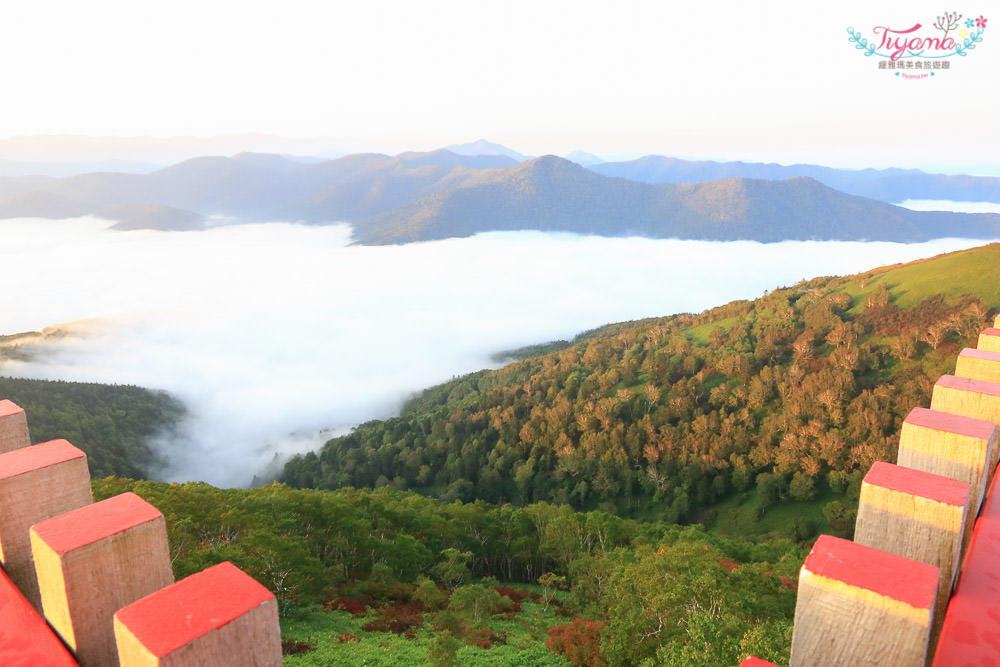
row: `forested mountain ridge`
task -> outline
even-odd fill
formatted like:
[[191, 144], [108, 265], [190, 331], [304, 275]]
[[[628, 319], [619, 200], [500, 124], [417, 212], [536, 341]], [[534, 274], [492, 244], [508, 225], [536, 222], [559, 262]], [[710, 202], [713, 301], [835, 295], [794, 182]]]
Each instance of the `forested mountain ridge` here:
[[[359, 154], [313, 163], [298, 162], [278, 155], [245, 153], [230, 157], [210, 156], [195, 158], [146, 174], [92, 173], [61, 178], [17, 177], [0, 178], [0, 217], [55, 217], [102, 215], [118, 220], [122, 207], [164, 207], [176, 211], [175, 218], [147, 221], [147, 228], [189, 229], [192, 215], [205, 216], [220, 215], [250, 221], [301, 220], [315, 223], [358, 220], [384, 212], [445, 188], [479, 170], [514, 165], [517, 161], [502, 155], [467, 156], [441, 150], [423, 153], [408, 152], [393, 156], [378, 154]], [[136, 221], [129, 216], [130, 228], [136, 228]]]
[[477, 172], [452, 188], [444, 189], [404, 206], [354, 223], [356, 241], [363, 244], [401, 243], [467, 236], [486, 231], [525, 230], [557, 231], [606, 236], [631, 236], [709, 240], [754, 240], [764, 242], [787, 240], [887, 240], [911, 242], [943, 237], [994, 238], [1000, 234], [1000, 215], [913, 211], [893, 205], [836, 191], [807, 176], [778, 181], [740, 178], [683, 184], [650, 184], [603, 176], [562, 158], [545, 156], [515, 166]]
[[[94, 479], [114, 475], [142, 478], [154, 476], [163, 463], [151, 446], [152, 437], [163, 436], [164, 441], [186, 412], [183, 404], [166, 393], [133, 386], [13, 378], [0, 376], [0, 398], [11, 400], [26, 411], [32, 442], [37, 443], [55, 439], [66, 439], [87, 454], [89, 471]], [[0, 348], [0, 375], [3, 369], [3, 350]]]
[[415, 397], [398, 418], [371, 422], [286, 465], [284, 477], [291, 485], [325, 488], [394, 486], [444, 498], [525, 504], [542, 500], [676, 521], [693, 520], [698, 511], [736, 492], [755, 490], [762, 507], [780, 498], [809, 499], [825, 493], [843, 494], [875, 460], [892, 460], [901, 421], [913, 406], [927, 404], [934, 380], [951, 366], [959, 347], [971, 344], [1000, 302], [1000, 245], [992, 245], [844, 278], [817, 278], [751, 301], [734, 302], [705, 312], [611, 325], [586, 334], [564, 349], [457, 379]]
[[[359, 244], [387, 244], [470, 236], [480, 232], [511, 230], [561, 231], [582, 234], [713, 240], [886, 240], [909, 242], [945, 237], [1000, 238], [1000, 214], [911, 211], [882, 201], [839, 192], [811, 177], [814, 173], [830, 182], [854, 183], [852, 172], [817, 168], [783, 180], [744, 177], [744, 173], [786, 173], [735, 168], [727, 177], [697, 182], [640, 182], [646, 172], [637, 167], [638, 180], [607, 176], [551, 154], [521, 163], [506, 155], [465, 155], [439, 150], [425, 153], [361, 154], [311, 164], [265, 153], [199, 157], [145, 174], [91, 173], [62, 178], [0, 177], [0, 217], [66, 217], [93, 215], [119, 220], [121, 229], [191, 230], [201, 228], [211, 216], [244, 221], [301, 221], [314, 224], [351, 222]], [[925, 192], [943, 197], [954, 187], [957, 200], [997, 187], [993, 179], [902, 173], [905, 178], [925, 178]]]
[[634, 160], [602, 163], [587, 166], [591, 170], [604, 175], [622, 177], [646, 183], [691, 183], [738, 177], [743, 178], [778, 180], [802, 176], [809, 177], [840, 191], [891, 203], [912, 199], [934, 199], [979, 202], [1000, 202], [1000, 178], [993, 177], [949, 174], [934, 174], [912, 169], [840, 169], [807, 164], [782, 165], [770, 163], [698, 161], [681, 159], [659, 155], [649, 155]]

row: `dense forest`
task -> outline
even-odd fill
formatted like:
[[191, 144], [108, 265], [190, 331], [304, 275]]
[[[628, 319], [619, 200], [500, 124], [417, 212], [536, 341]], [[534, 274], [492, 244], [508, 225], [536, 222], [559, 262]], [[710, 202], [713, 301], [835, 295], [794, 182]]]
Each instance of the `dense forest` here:
[[160, 461], [150, 445], [151, 438], [158, 435], [166, 436], [184, 415], [184, 407], [168, 394], [133, 386], [22, 379], [0, 376], [0, 398], [11, 400], [26, 410], [32, 442], [37, 443], [59, 438], [68, 440], [87, 454], [89, 470], [94, 478], [112, 475], [140, 478], [152, 477]]
[[[952, 366], [959, 347], [972, 344], [998, 302], [996, 283], [1000, 246], [991, 246], [847, 278], [819, 278], [774, 291], [754, 301], [739, 301], [704, 312], [612, 325], [582, 335], [565, 347], [491, 371], [481, 371], [433, 388], [412, 399], [399, 417], [360, 425], [349, 434], [327, 442], [320, 452], [294, 458], [284, 468], [284, 481], [293, 486], [323, 488], [394, 486], [448, 500], [527, 504], [541, 501], [671, 522], [710, 521], [712, 514], [701, 511], [735, 494], [753, 492], [760, 511], [779, 500], [831, 499], [824, 514], [831, 524], [850, 523], [844, 503], [874, 460], [894, 460], [896, 440], [903, 419], [913, 406], [928, 405], [933, 381]], [[957, 271], [954, 282], [940, 280], [943, 271]]]
[[[156, 505], [166, 516], [175, 575], [182, 577], [225, 559], [232, 561], [270, 588], [278, 597], [286, 646], [289, 664], [395, 664], [401, 655], [414, 656], [417, 663], [454, 664], [458, 652], [460, 664], [697, 665], [737, 664], [747, 652], [786, 662], [795, 597], [794, 579], [806, 551], [788, 539], [757, 543], [713, 537], [699, 528], [624, 519], [598, 511], [585, 513], [546, 503], [515, 506], [440, 501], [397, 489], [320, 491], [292, 489], [281, 484], [249, 490], [221, 490], [198, 482], [180, 485], [109, 478], [94, 483], [95, 500], [132, 490]], [[310, 655], [325, 640], [332, 645]]]

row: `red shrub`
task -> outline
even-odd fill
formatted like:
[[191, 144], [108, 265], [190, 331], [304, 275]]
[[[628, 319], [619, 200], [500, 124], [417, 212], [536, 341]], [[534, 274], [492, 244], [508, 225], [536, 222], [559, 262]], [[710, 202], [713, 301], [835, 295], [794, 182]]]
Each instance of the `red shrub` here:
[[302, 654], [315, 650], [316, 649], [307, 642], [283, 639], [282, 642], [282, 651], [283, 655]]
[[381, 608], [377, 610], [378, 617], [362, 626], [363, 630], [367, 631], [392, 632], [398, 634], [412, 634], [411, 629], [422, 626], [424, 622], [423, 612], [425, 607], [421, 601], [415, 601], [406, 603], [401, 602]]
[[509, 587], [499, 586], [495, 588], [496, 592], [502, 596], [508, 597], [513, 603], [513, 611], [517, 612], [521, 612], [521, 603], [526, 599], [536, 602], [541, 601], [541, 595], [537, 593], [529, 591], [515, 589]]
[[549, 637], [546, 643], [546, 648], [554, 653], [564, 656], [575, 665], [583, 667], [596, 667], [608, 664], [601, 653], [600, 634], [605, 623], [589, 621], [575, 617], [570, 624], [554, 626], [549, 632]]
[[357, 636], [350, 632], [346, 632], [338, 638], [339, 643], [345, 643], [353, 641], [357, 642], [361, 642], [361, 638]]
[[487, 627], [482, 627], [471, 631], [466, 638], [467, 644], [487, 649], [492, 647], [494, 643], [505, 644], [507, 639], [506, 633], [502, 633], [498, 635], [494, 633]]
[[338, 598], [324, 603], [323, 608], [328, 611], [341, 610], [346, 611], [355, 616], [360, 616], [367, 613], [367, 608], [373, 604], [373, 598], [368, 595], [363, 595], [356, 598]]

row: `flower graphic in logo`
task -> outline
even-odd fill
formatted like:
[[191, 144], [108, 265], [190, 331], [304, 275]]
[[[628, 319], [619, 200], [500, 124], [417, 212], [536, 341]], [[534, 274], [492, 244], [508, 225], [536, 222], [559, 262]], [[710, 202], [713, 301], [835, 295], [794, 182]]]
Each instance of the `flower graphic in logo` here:
[[964, 58], [972, 53], [983, 41], [983, 36], [988, 22], [986, 16], [968, 17], [956, 11], [942, 13], [929, 25], [918, 21], [902, 25], [875, 25], [867, 35], [851, 26], [847, 29], [850, 43], [865, 56], [889, 60], [885, 65], [879, 64], [880, 69], [915, 69], [925, 70], [950, 69], [949, 58], [956, 56]]

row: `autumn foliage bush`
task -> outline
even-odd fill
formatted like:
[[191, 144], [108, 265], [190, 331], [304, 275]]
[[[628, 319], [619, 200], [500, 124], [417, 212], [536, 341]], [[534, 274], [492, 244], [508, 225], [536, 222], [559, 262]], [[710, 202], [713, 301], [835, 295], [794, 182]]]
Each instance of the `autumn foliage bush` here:
[[568, 624], [555, 626], [549, 630], [549, 637], [546, 643], [546, 648], [555, 653], [563, 656], [575, 665], [583, 667], [596, 667], [608, 664], [601, 653], [600, 635], [605, 623], [575, 618]]
[[390, 632], [398, 634], [412, 634], [412, 629], [422, 626], [424, 622], [424, 605], [421, 601], [400, 602], [377, 609], [377, 618], [363, 625], [361, 629], [367, 631]]
[[494, 588], [499, 595], [509, 598], [513, 604], [513, 612], [521, 612], [521, 604], [525, 599], [538, 603], [541, 599], [541, 595], [532, 591], [520, 590], [514, 588], [503, 586], [498, 586]]
[[282, 655], [304, 654], [315, 650], [315, 648], [307, 642], [284, 639], [282, 641]]
[[490, 648], [495, 644], [505, 644], [507, 639], [507, 633], [496, 634], [487, 627], [480, 627], [467, 632], [465, 636], [466, 643], [470, 645], [486, 649]]
[[361, 616], [366, 614], [369, 606], [373, 605], [373, 599], [368, 594], [354, 598], [338, 598], [324, 603], [323, 608], [328, 611], [346, 611], [355, 616]]

